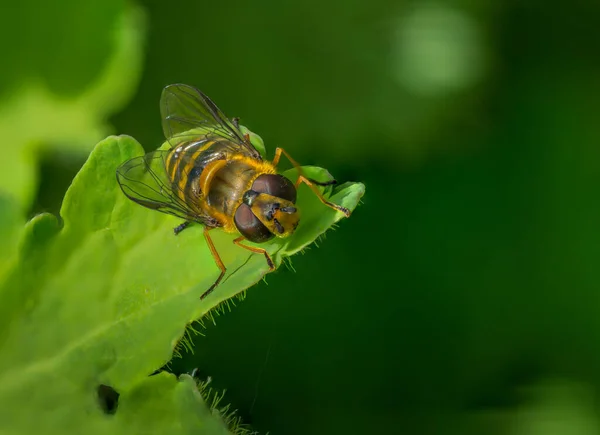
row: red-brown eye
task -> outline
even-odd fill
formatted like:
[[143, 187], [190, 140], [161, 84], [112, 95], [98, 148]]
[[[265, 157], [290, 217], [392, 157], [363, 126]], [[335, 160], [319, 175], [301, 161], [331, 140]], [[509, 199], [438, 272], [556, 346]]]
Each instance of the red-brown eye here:
[[249, 206], [242, 203], [236, 211], [234, 218], [234, 223], [241, 234], [248, 240], [257, 243], [265, 242], [274, 237], [274, 234], [270, 232], [268, 228], [256, 217]]
[[290, 201], [290, 202], [295, 203], [297, 194], [295, 186], [290, 180], [283, 176], [278, 174], [261, 174], [254, 182], [251, 189], [256, 192], [260, 193], [264, 193]]

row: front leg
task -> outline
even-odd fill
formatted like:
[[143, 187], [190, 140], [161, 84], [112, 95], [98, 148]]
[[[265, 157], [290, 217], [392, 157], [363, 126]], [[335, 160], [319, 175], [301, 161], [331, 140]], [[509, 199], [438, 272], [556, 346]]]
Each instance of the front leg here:
[[297, 170], [299, 175], [295, 185], [297, 189], [300, 183], [305, 183], [312, 190], [322, 203], [329, 207], [341, 212], [348, 218], [352, 212], [346, 208], [330, 202], [326, 200], [316, 186], [325, 186], [335, 184], [337, 183], [336, 179], [325, 182], [320, 182], [309, 178], [305, 176], [300, 165], [282, 148], [277, 147], [272, 163], [275, 167], [279, 162], [283, 153]]
[[193, 223], [190, 221], [185, 221], [173, 229], [175, 235], [177, 235]]
[[255, 253], [264, 255], [268, 266], [271, 271], [275, 270], [275, 266], [271, 258], [266, 249], [262, 248], [254, 247], [246, 245], [241, 243], [246, 238], [242, 236], [237, 238], [233, 242], [234, 244]]
[[207, 296], [218, 286], [225, 274], [227, 270], [209, 234], [210, 231], [216, 227], [211, 227], [205, 226], [204, 231], [204, 236], [211, 253], [215, 262], [217, 266], [220, 270], [220, 273], [218, 277], [208, 290], [205, 291], [200, 297], [201, 300]]

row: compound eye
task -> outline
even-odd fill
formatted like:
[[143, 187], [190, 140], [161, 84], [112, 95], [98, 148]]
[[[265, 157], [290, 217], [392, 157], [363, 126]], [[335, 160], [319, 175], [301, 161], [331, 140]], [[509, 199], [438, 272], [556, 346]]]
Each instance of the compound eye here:
[[294, 185], [290, 180], [283, 176], [278, 174], [261, 174], [254, 182], [251, 189], [254, 191], [267, 194], [290, 201], [295, 204], [297, 195], [296, 189]]
[[274, 237], [274, 235], [254, 214], [249, 206], [243, 203], [242, 203], [236, 211], [234, 218], [234, 223], [241, 234], [248, 240], [257, 243], [265, 242]]

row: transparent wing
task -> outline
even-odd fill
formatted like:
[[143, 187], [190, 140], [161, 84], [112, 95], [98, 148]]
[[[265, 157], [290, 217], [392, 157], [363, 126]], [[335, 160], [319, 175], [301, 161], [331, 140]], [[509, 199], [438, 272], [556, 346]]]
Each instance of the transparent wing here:
[[210, 226], [219, 226], [218, 220], [193, 210], [174, 192], [166, 170], [165, 160], [170, 150], [157, 150], [142, 156], [136, 157], [125, 162], [117, 170], [117, 180], [124, 194], [133, 201], [145, 207], [185, 219], [185, 220], [198, 222]]
[[237, 146], [237, 151], [261, 160], [260, 153], [246, 139], [240, 131], [219, 109], [210, 98], [194, 87], [182, 84], [173, 84], [165, 87], [162, 93], [160, 105], [163, 129], [165, 137], [173, 147], [184, 140], [191, 140], [200, 136], [211, 137], [218, 136], [231, 142]]

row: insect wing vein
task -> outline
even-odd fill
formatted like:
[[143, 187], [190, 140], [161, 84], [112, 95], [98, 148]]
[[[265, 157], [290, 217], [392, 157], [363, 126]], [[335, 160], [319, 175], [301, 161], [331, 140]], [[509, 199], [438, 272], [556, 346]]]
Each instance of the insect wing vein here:
[[184, 139], [204, 135], [205, 138], [216, 135], [231, 142], [233, 147], [233, 151], [240, 152], [260, 160], [260, 153], [245, 139], [240, 131], [231, 123], [210, 98], [194, 87], [182, 84], [173, 84], [164, 88], [161, 98], [161, 114], [164, 134], [173, 148]]
[[127, 197], [145, 207], [156, 210], [188, 220], [195, 221], [214, 226], [214, 219], [190, 209], [188, 205], [172, 191], [171, 184], [166, 173], [165, 160], [168, 150], [157, 150], [142, 156], [136, 157], [122, 164], [117, 171], [117, 180], [122, 190]]

